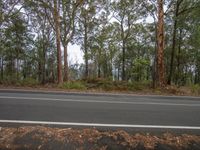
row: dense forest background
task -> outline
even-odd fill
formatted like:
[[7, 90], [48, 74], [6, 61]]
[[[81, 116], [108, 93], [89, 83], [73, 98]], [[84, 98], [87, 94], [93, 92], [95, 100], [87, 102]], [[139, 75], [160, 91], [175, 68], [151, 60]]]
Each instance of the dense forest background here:
[[[21, 81], [33, 81], [39, 84], [54, 83], [63, 84], [61, 83], [76, 80], [103, 79], [111, 81], [121, 81], [129, 83], [134, 82], [148, 82], [154, 87], [162, 87], [168, 84], [173, 84], [180, 86], [195, 84], [200, 84], [200, 0], [93, 0], [0, 0], [0, 82], [3, 84], [7, 83], [14, 84]], [[70, 64], [68, 58], [68, 49], [70, 43], [79, 45], [84, 55], [84, 64]]]

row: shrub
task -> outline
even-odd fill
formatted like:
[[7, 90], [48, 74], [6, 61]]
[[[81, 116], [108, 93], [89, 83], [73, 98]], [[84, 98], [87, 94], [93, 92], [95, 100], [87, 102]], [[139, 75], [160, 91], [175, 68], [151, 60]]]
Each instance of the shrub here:
[[34, 86], [39, 85], [39, 82], [35, 79], [31, 78], [27, 78], [20, 80], [15, 79], [17, 78], [12, 77], [12, 78], [8, 76], [8, 77], [5, 78], [5, 79], [1, 81], [1, 84], [9, 86], [11, 85], [18, 86]]
[[73, 82], [66, 82], [59, 86], [60, 88], [67, 89], [75, 89], [82, 90], [86, 89], [86, 87], [84, 83], [79, 81], [75, 81]]
[[129, 90], [142, 90], [148, 88], [150, 88], [150, 81], [144, 81], [142, 82], [133, 82], [127, 83], [127, 86]]
[[200, 85], [198, 84], [194, 84], [196, 85], [192, 85], [191, 88], [192, 93], [196, 95], [200, 95]]
[[36, 79], [30, 78], [26, 78], [16, 83], [17, 85], [26, 86], [34, 86], [39, 85], [39, 83]]

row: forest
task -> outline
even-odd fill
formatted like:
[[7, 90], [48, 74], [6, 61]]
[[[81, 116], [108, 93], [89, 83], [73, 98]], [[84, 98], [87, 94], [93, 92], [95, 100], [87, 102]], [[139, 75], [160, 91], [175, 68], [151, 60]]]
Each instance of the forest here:
[[[147, 83], [153, 87], [164, 87], [168, 85], [184, 86], [191, 85], [200, 85], [200, 1], [198, 0], [94, 0], [0, 0], [0, 84], [15, 84], [23, 82], [33, 82], [39, 84], [44, 84], [51, 83], [59, 85], [73, 81], [103, 80], [112, 82], [133, 83]], [[68, 57], [69, 45], [79, 45], [84, 57], [84, 63], [70, 63]]]

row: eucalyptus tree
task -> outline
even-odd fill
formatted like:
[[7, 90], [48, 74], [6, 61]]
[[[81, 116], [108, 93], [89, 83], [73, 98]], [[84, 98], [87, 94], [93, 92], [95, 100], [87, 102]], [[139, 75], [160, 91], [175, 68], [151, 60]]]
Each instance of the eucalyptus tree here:
[[90, 44], [91, 46], [93, 39], [94, 41], [94, 36], [93, 36], [98, 30], [98, 28], [102, 28], [104, 22], [100, 22], [102, 21], [101, 18], [102, 17], [101, 13], [104, 13], [105, 5], [108, 2], [103, 0], [97, 1], [93, 0], [91, 1], [84, 1], [84, 2], [79, 12], [79, 19], [78, 28], [76, 36], [76, 38], [79, 42], [81, 45], [81, 49], [82, 49], [84, 53], [85, 67], [85, 78], [88, 78], [89, 76], [89, 62], [91, 54], [91, 49]]
[[80, 1], [68, 0], [62, 0], [61, 3], [62, 12], [61, 26], [61, 39], [64, 50], [64, 81], [68, 81], [69, 76], [68, 67], [68, 52], [67, 48], [70, 41], [71, 43], [71, 41], [73, 37], [75, 32], [75, 28], [77, 23], [77, 12], [79, 8], [83, 1], [79, 0]]
[[20, 71], [23, 59], [24, 60], [25, 60], [25, 56], [27, 45], [28, 36], [27, 22], [22, 14], [23, 13], [18, 13], [18, 14], [10, 18], [9, 22], [8, 23], [4, 25], [4, 32], [3, 47], [4, 53], [3, 51], [3, 56], [5, 64], [5, 72], [7, 75], [7, 77], [11, 77], [14, 81], [14, 79], [19, 80], [20, 75]]
[[[36, 61], [37, 65], [37, 74], [39, 82], [43, 84], [50, 80], [54, 81], [55, 77], [54, 79], [55, 72], [54, 74], [55, 62], [55, 40], [54, 27], [52, 23], [52, 20], [49, 19], [53, 18], [53, 16], [52, 12], [50, 10], [48, 3], [41, 3], [41, 1], [35, 1], [29, 0], [31, 1], [26, 1], [25, 6], [25, 13], [27, 14], [29, 21], [29, 27], [31, 31], [35, 36], [32, 45], [35, 49], [35, 55], [32, 55], [33, 59]], [[51, 64], [47, 63], [51, 60]]]
[[164, 1], [162, 0], [158, 0], [157, 3], [158, 12], [158, 16], [157, 33], [157, 62], [156, 66], [157, 70], [157, 74], [158, 80], [157, 78], [157, 83], [156, 83], [158, 87], [164, 87], [165, 85], [165, 76], [164, 67], [165, 69], [164, 64], [164, 43], [165, 45], [164, 40]]
[[[3, 23], [4, 22], [8, 21], [11, 17], [12, 17], [19, 13], [23, 7], [22, 2], [23, 4], [23, 0], [14, 0], [10, 1], [4, 0], [0, 0], [0, 27]], [[18, 5], [20, 7], [15, 7]]]
[[173, 13], [173, 25], [172, 42], [171, 55], [170, 68], [168, 78], [168, 84], [171, 84], [172, 78], [173, 80], [174, 66], [174, 58], [175, 58], [177, 43], [176, 45], [177, 37], [177, 29], [184, 25], [183, 20], [186, 20], [188, 16], [191, 16], [192, 19], [193, 17], [189, 14], [193, 14], [194, 11], [198, 11], [199, 7], [200, 7], [200, 3], [197, 1], [192, 1], [176, 0], [177, 1], [172, 1], [173, 6], [174, 7], [168, 10], [171, 10]]
[[113, 69], [113, 65], [116, 53], [117, 40], [115, 40], [115, 32], [113, 24], [108, 24], [102, 28], [97, 32], [94, 35], [94, 39], [92, 43], [91, 44], [91, 54], [92, 54], [91, 58], [94, 62], [96, 67], [96, 73], [98, 78], [105, 78], [109, 79], [110, 78], [112, 79], [113, 74], [112, 73]]
[[61, 40], [60, 25], [60, 4], [59, 2], [61, 1], [57, 0], [54, 0], [53, 3], [53, 17], [55, 25], [56, 42], [57, 48], [57, 70], [58, 84], [62, 84], [63, 83], [62, 68], [62, 64], [61, 49]]
[[5, 38], [4, 40], [3, 37], [5, 37], [4, 32], [6, 30], [4, 30], [9, 23], [11, 23], [11, 17], [13, 17], [19, 13], [22, 8], [22, 6], [20, 7], [15, 7], [18, 5], [22, 2], [21, 0], [17, 0], [9, 1], [9, 2], [5, 0], [0, 0], [0, 37], [1, 35], [0, 40], [0, 45], [2, 46], [0, 46], [1, 68], [1, 78], [3, 78], [4, 64], [4, 52], [3, 47]]
[[122, 80], [126, 80], [126, 56], [127, 40], [131, 34], [131, 30], [134, 26], [134, 22], [135, 24], [137, 20], [141, 19], [141, 10], [142, 10], [140, 6], [141, 6], [139, 2], [135, 0], [130, 0], [126, 1], [121, 0], [117, 1], [114, 1], [112, 4], [112, 8], [113, 16], [115, 20], [119, 25], [120, 27], [120, 31], [119, 31], [121, 36], [120, 39], [122, 54]]
[[46, 21], [47, 20], [49, 25], [51, 25], [51, 27], [53, 30], [56, 38], [55, 43], [56, 43], [57, 61], [57, 80], [58, 84], [62, 84], [63, 83], [62, 70], [62, 62], [61, 45], [61, 33], [60, 11], [61, 7], [60, 0], [55, 0], [51, 1], [45, 0], [28, 0], [24, 2], [29, 6], [26, 7], [32, 7], [33, 9], [33, 13], [34, 13], [39, 16], [39, 15], [43, 14], [40, 17]]
[[140, 23], [136, 24], [135, 24], [134, 28], [132, 28], [131, 33], [132, 33], [127, 42], [127, 50], [126, 54], [127, 62], [127, 70], [126, 72], [127, 76], [127, 80], [135, 81], [139, 81], [139, 82], [143, 81], [150, 80], [151, 77], [148, 77], [152, 74], [150, 73], [151, 69], [151, 65], [153, 64], [149, 63], [153, 60], [154, 46], [154, 44], [152, 40], [152, 34], [149, 28], [152, 27], [150, 28], [154, 27], [150, 24]]

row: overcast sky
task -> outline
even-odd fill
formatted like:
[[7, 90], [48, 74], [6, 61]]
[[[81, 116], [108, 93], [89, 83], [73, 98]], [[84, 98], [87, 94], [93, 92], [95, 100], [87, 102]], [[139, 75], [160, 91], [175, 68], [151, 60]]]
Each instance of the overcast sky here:
[[83, 53], [81, 49], [80, 51], [80, 46], [76, 45], [77, 44], [73, 45], [69, 44], [68, 49], [68, 54], [69, 66], [71, 64], [80, 63], [78, 64], [83, 63], [84, 63], [83, 57]]

